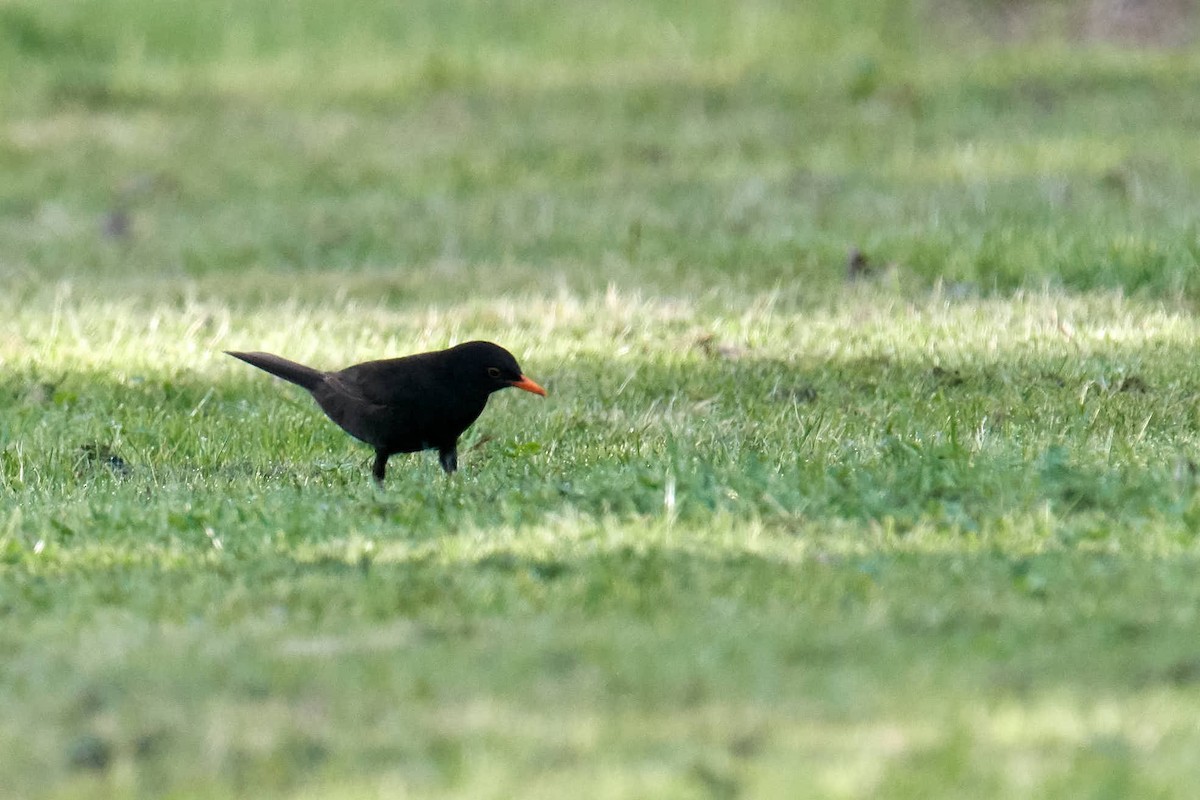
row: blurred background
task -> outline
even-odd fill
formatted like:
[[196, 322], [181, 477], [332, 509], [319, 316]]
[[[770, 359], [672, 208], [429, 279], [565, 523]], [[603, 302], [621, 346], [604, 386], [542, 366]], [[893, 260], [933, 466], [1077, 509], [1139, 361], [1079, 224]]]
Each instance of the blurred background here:
[[802, 287], [816, 297], [845, 279], [852, 250], [916, 287], [939, 283], [983, 291], [1049, 283], [1079, 290], [1100, 286], [1196, 295], [1200, 58], [1195, 36], [1200, 13], [1192, 0], [815, 0], [527, 2], [523, 0], [206, 0], [6, 0], [0, 6], [0, 269], [11, 292], [32, 292], [59, 278], [87, 281], [91, 291], [151, 291], [183, 281], [220, 295], [345, 292], [435, 300], [476, 292], [594, 291], [610, 284], [672, 289]]

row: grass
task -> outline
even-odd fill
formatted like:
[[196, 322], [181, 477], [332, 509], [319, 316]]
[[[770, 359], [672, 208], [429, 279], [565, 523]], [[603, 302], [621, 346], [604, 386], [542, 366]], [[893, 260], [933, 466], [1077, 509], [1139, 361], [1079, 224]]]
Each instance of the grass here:
[[[1197, 233], [1195, 112], [1200, 60], [1175, 34], [1195, 18], [1141, 23], [1139, 45], [1100, 36], [1107, 23], [1082, 4], [726, 4], [326, 3], [151, 4], [136, 0], [0, 4], [0, 276], [0, 773], [13, 797], [563, 797], [1192, 797], [1200, 694], [1200, 527]], [[325, 367], [473, 339], [501, 341], [551, 396], [498, 395], [462, 444], [462, 473], [447, 480], [430, 454], [394, 458], [384, 490], [369, 483], [370, 452], [334, 428], [300, 392], [220, 354], [223, 349], [265, 349]], [[870, 274], [848, 280], [847, 253], [866, 252]]]

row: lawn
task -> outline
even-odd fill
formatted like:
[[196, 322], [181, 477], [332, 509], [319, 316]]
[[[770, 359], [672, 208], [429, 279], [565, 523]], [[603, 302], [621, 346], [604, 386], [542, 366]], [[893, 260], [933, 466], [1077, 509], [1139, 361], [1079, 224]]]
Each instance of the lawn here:
[[[518, 2], [11, 0], [0, 4], [0, 792], [16, 798], [669, 798], [1194, 797], [1200, 788], [1200, 366], [1200, 104], [1199, 16], [1185, 3], [1021, 2]], [[371, 451], [336, 429], [303, 393], [221, 353], [262, 349], [325, 368], [477, 339], [503, 343], [550, 396], [501, 392], [460, 444], [460, 473], [445, 477], [432, 453], [394, 457], [382, 489], [369, 480]]]

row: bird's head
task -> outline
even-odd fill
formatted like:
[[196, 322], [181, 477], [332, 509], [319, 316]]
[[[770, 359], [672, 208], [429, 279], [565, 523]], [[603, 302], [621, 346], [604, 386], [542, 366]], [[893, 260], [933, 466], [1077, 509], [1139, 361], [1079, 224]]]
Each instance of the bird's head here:
[[490, 393], [504, 388], [513, 387], [545, 397], [546, 392], [541, 386], [523, 374], [515, 358], [505, 349], [491, 342], [473, 341], [456, 346], [453, 350], [458, 357], [460, 369], [465, 371], [471, 382], [485, 388]]

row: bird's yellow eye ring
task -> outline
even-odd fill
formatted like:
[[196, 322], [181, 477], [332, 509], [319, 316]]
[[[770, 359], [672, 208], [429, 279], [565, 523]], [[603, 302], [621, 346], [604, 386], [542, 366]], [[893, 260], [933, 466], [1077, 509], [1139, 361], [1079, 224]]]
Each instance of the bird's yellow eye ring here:
[[487, 367], [487, 374], [492, 378], [500, 378], [501, 372], [498, 368], [494, 367]]

